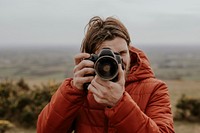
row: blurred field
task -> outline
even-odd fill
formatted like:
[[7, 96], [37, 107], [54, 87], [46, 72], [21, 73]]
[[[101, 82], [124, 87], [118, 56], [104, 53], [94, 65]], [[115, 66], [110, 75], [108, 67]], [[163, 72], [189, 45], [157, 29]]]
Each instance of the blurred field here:
[[200, 124], [199, 123], [195, 123], [181, 122], [177, 122], [176, 120], [174, 127], [175, 125], [175, 132], [178, 133], [199, 133], [200, 131]]
[[[195, 123], [181, 122], [175, 122], [175, 132], [178, 133], [199, 133], [200, 129], [200, 124]], [[26, 129], [16, 128], [18, 129], [11, 130], [6, 133], [36, 133], [36, 130], [34, 129]]]
[[[168, 83], [167, 84], [169, 88], [170, 95], [172, 106], [172, 110], [174, 115], [176, 111], [176, 104], [178, 99], [184, 94], [186, 94], [186, 96], [194, 98], [200, 98], [200, 82], [196, 81], [171, 81], [169, 80], [164, 82]], [[175, 121], [175, 129], [176, 133], [199, 133], [200, 131], [200, 123], [194, 123]]]
[[[184, 94], [185, 94], [189, 97], [198, 98], [200, 97], [200, 93], [197, 92], [200, 92], [200, 82], [196, 81], [187, 81], [169, 80], [165, 80], [169, 88], [170, 95], [172, 106], [172, 110], [174, 115], [176, 111], [176, 109], [175, 105], [176, 105], [178, 99]], [[200, 123], [191, 123], [183, 121], [184, 122], [179, 121], [175, 121], [175, 125], [174, 123], [176, 133], [199, 133], [200, 129]], [[8, 132], [9, 133], [34, 133], [37, 131], [34, 129], [29, 129], [17, 128]], [[31, 81], [32, 83], [37, 84], [38, 80], [34, 81]]]
[[[54, 48], [29, 48], [8, 49], [0, 50], [0, 81], [6, 78], [14, 80], [18, 79], [23, 77], [29, 85], [39, 85], [46, 82], [50, 80], [54, 80], [57, 82], [63, 81], [64, 78], [72, 76], [73, 62], [73, 55], [79, 52], [79, 48], [75, 47], [70, 47], [58, 48], [54, 47]], [[139, 47], [144, 50], [148, 56], [156, 76], [160, 79], [164, 80], [167, 84], [169, 88], [173, 114], [175, 114], [176, 110], [176, 104], [178, 99], [184, 94], [189, 97], [200, 98], [200, 52], [200, 47], [158, 47], [155, 46], [151, 47]], [[182, 122], [175, 121], [175, 129], [176, 133], [200, 133], [200, 123], [196, 123]], [[31, 133], [36, 132], [35, 129], [25, 129], [17, 128], [7, 133]]]
[[177, 102], [184, 93], [187, 97], [194, 98], [200, 98], [200, 82], [198, 81], [177, 81], [173, 80], [173, 81], [168, 80], [164, 82], [168, 83], [166, 84], [168, 85], [170, 94], [173, 112], [175, 112], [176, 108], [175, 106]]
[[36, 129], [30, 129], [18, 128], [14, 128], [16, 129], [9, 130], [5, 133], [36, 133]]
[[[178, 133], [199, 133], [200, 129], [200, 124], [195, 123], [181, 122], [175, 122], [175, 132]], [[36, 130], [34, 129], [28, 129], [16, 128], [18, 129], [11, 130], [6, 133], [36, 133]]]

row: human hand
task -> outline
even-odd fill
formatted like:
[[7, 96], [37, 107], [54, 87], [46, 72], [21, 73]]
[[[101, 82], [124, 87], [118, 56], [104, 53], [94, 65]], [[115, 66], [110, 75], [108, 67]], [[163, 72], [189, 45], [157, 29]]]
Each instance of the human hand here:
[[119, 64], [118, 77], [118, 81], [116, 82], [109, 81], [103, 80], [99, 77], [96, 75], [94, 79], [93, 79], [91, 83], [88, 87], [89, 91], [91, 91], [93, 94], [94, 98], [98, 104], [99, 103], [102, 104], [106, 106], [112, 107], [116, 105], [117, 103], [122, 97], [125, 90], [125, 72], [122, 68], [121, 64]]
[[[73, 70], [74, 75], [73, 78], [73, 86], [74, 86], [79, 89], [82, 90], [83, 90], [83, 84], [89, 82], [91, 82], [94, 77], [95, 76], [91, 76], [92, 75], [94, 74], [94, 70], [93, 68], [94, 64], [95, 63], [89, 60], [84, 60], [85, 58], [89, 58], [90, 56], [90, 54], [86, 53], [80, 53], [78, 54], [74, 57], [75, 65], [74, 69]], [[87, 75], [90, 74], [90, 76], [88, 76], [84, 76]]]

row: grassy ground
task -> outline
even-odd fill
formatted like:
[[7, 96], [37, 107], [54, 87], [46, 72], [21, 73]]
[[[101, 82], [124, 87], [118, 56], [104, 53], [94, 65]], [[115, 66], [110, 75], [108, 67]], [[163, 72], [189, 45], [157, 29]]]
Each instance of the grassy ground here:
[[178, 133], [199, 133], [200, 131], [200, 123], [194, 123], [182, 122], [178, 122], [176, 121], [174, 125], [175, 127], [175, 132]]
[[183, 94], [184, 96], [184, 93], [187, 97], [196, 98], [200, 98], [200, 90], [199, 85], [200, 87], [200, 82], [198, 81], [188, 81], [190, 80], [185, 81], [177, 80], [179, 81], [175, 80], [169, 80], [164, 82], [168, 83], [167, 84], [169, 88], [170, 97], [172, 106], [172, 110], [174, 114], [176, 110], [176, 106], [178, 99], [180, 99]]
[[[189, 97], [196, 98], [200, 98], [200, 90], [199, 85], [200, 87], [200, 82], [196, 81], [166, 81], [167, 84], [169, 88], [170, 95], [172, 107], [173, 114], [175, 114], [176, 110], [176, 107], [175, 107], [178, 100], [184, 94]], [[178, 133], [199, 133], [200, 131], [200, 123], [192, 123], [181, 121], [175, 121], [174, 128], [175, 126], [175, 132]]]
[[[176, 121], [174, 125], [175, 127], [175, 132], [178, 133], [199, 133], [200, 129], [200, 124], [198, 123], [194, 123], [182, 122], [178, 122]], [[6, 133], [36, 133], [36, 129], [28, 129], [16, 128], [12, 130], [10, 130]]]
[[[169, 88], [170, 98], [171, 98], [172, 108], [173, 114], [175, 114], [176, 110], [175, 104], [176, 105], [178, 99], [184, 94], [186, 94], [186, 96], [196, 98], [200, 98], [200, 90], [199, 85], [200, 87], [200, 82], [194, 81], [175, 81], [173, 81], [168, 80], [164, 82], [166, 82]], [[192, 123], [181, 121], [175, 121], [174, 125], [176, 133], [199, 133], [200, 129], [200, 123]], [[14, 129], [9, 131], [8, 133], [35, 133], [36, 131], [36, 129], [28, 129], [16, 128]], [[33, 81], [29, 81], [33, 84], [39, 81], [38, 80], [36, 81], [31, 80]]]
[[15, 128], [11, 130], [9, 130], [5, 133], [36, 133], [36, 129], [27, 129], [19, 128]]

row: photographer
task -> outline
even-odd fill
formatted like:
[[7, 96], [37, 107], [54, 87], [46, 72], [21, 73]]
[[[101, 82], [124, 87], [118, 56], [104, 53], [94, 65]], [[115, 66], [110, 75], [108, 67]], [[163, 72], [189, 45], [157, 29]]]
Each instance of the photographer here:
[[[155, 78], [147, 58], [142, 51], [131, 46], [131, 41], [127, 30], [123, 24], [118, 20], [112, 17], [108, 17], [105, 21], [98, 17], [93, 17], [88, 24], [87, 31], [81, 47], [81, 53], [76, 55], [74, 58], [75, 61], [74, 74], [73, 78], [69, 78], [64, 81], [52, 98], [49, 104], [43, 109], [38, 118], [37, 129], [37, 133], [69, 133], [73, 131], [80, 133], [102, 133], [106, 132], [119, 133], [158, 133], [162, 132], [170, 133], [174, 133], [173, 124], [173, 118], [171, 112], [170, 100], [167, 87], [165, 83]], [[107, 52], [101, 52], [105, 49], [109, 49], [110, 55], [106, 55]], [[108, 59], [112, 58], [114, 60], [109, 61], [103, 57], [104, 55], [109, 56]], [[93, 60], [90, 58], [95, 54], [97, 59]], [[97, 63], [101, 58], [104, 58], [103, 62]], [[111, 77], [113, 73], [113, 78], [106, 78], [106, 76]], [[117, 54], [121, 58], [119, 62]], [[116, 63], [116, 65], [112, 65], [109, 63]], [[107, 61], [105, 64], [104, 60]]]

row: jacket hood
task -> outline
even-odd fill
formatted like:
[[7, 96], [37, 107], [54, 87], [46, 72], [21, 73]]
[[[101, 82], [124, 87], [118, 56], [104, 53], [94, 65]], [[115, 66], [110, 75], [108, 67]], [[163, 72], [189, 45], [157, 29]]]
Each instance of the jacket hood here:
[[155, 77], [152, 69], [150, 66], [150, 65], [149, 61], [147, 57], [144, 53], [144, 52], [136, 48], [131, 46], [129, 50], [130, 52], [131, 61], [130, 66], [130, 70], [126, 80], [127, 83], [130, 82], [142, 80], [147, 78], [151, 78]]

